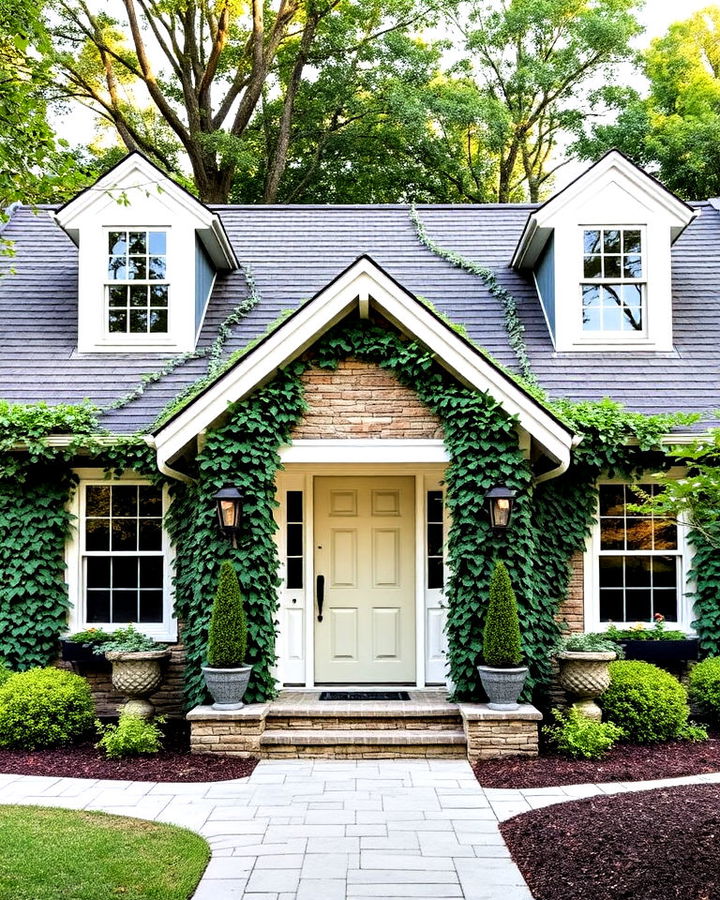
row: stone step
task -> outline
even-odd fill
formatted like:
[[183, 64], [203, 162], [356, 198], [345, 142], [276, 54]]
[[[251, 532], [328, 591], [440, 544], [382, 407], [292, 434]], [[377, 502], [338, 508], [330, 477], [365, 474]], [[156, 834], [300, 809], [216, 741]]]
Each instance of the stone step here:
[[298, 710], [291, 713], [270, 711], [267, 718], [267, 728], [277, 730], [300, 730], [304, 731], [317, 730], [403, 730], [443, 732], [462, 730], [462, 719], [457, 709], [453, 708], [441, 715], [416, 712], [409, 712], [405, 714], [382, 711], [377, 712], [335, 711], [330, 712], [309, 710]]
[[306, 757], [353, 758], [434, 757], [464, 758], [466, 752], [466, 741], [464, 732], [461, 728], [449, 730], [409, 729], [346, 729], [287, 729], [269, 728], [259, 737], [262, 756], [294, 758]]

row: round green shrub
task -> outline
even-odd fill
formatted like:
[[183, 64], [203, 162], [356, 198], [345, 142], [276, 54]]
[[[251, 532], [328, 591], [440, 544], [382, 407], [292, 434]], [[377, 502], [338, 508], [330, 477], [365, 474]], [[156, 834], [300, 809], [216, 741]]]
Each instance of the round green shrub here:
[[160, 726], [165, 720], [163, 716], [149, 722], [138, 716], [122, 713], [119, 718], [117, 725], [102, 726], [99, 722], [95, 724], [101, 736], [96, 746], [103, 749], [108, 759], [118, 759], [127, 757], [154, 754], [160, 751], [163, 737]]
[[549, 745], [561, 755], [572, 759], [601, 759], [623, 736], [623, 730], [611, 722], [599, 722], [584, 716], [573, 706], [566, 711], [555, 709], [551, 711], [555, 723], [543, 727], [543, 733]]
[[689, 678], [689, 700], [696, 704], [702, 713], [710, 718], [715, 722], [720, 722], [720, 657], [709, 657], [692, 668]]
[[247, 644], [247, 625], [242, 596], [236, 572], [231, 562], [227, 560], [221, 564], [217, 590], [213, 602], [209, 630], [207, 659], [209, 667], [220, 668], [231, 668], [243, 666]]
[[12, 674], [0, 688], [0, 747], [30, 750], [68, 744], [81, 737], [92, 728], [94, 720], [94, 706], [88, 682], [77, 674], [54, 668], [43, 668]]
[[648, 743], [674, 739], [682, 736], [687, 723], [689, 712], [686, 690], [675, 677], [662, 669], [647, 662], [622, 660], [613, 662], [609, 665], [611, 685], [599, 700], [604, 712], [604, 718], [622, 728], [629, 742]]
[[516, 599], [505, 564], [501, 561], [494, 567], [489, 586], [489, 604], [483, 631], [483, 656], [486, 665], [501, 668], [517, 667], [522, 663], [522, 646]]

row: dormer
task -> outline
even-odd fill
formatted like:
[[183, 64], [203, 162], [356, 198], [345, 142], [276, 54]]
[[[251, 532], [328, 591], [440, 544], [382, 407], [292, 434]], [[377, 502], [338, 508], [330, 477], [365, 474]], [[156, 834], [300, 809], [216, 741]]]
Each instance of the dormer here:
[[512, 261], [513, 268], [532, 272], [556, 351], [644, 351], [669, 352], [673, 350], [671, 264], [671, 245], [698, 213], [615, 149], [530, 215]]
[[139, 153], [133, 153], [57, 211], [54, 218], [78, 247], [78, 353], [109, 352], [185, 352], [194, 350], [217, 272], [235, 270], [239, 265], [221, 222], [215, 214]]

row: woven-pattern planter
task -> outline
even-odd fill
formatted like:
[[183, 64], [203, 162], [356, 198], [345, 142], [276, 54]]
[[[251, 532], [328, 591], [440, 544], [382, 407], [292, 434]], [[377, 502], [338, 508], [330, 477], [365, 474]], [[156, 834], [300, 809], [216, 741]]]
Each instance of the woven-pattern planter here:
[[112, 664], [112, 682], [114, 687], [128, 699], [121, 711], [149, 719], [154, 713], [154, 708], [147, 698], [157, 691], [161, 684], [163, 676], [161, 662], [169, 656], [169, 650], [130, 652], [118, 651], [108, 651], [105, 656]]
[[615, 652], [583, 652], [563, 651], [557, 655], [560, 668], [559, 682], [564, 691], [579, 699], [573, 704], [582, 714], [600, 721], [602, 712], [594, 701], [610, 686], [609, 663], [616, 658]]

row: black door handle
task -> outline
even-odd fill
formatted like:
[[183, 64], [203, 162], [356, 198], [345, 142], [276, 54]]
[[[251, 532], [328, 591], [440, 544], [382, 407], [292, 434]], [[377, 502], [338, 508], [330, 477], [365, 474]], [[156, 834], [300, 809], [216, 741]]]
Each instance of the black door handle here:
[[323, 613], [324, 595], [325, 579], [324, 575], [318, 575], [316, 581], [316, 589], [318, 610], [317, 621], [322, 623], [323, 619]]

